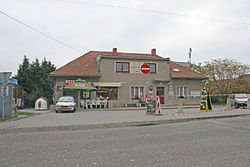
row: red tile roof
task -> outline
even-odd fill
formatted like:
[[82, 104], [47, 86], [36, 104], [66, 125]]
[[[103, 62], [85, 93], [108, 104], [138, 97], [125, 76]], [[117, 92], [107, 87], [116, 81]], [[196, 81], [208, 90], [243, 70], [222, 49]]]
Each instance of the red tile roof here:
[[[97, 76], [98, 74], [98, 67], [96, 61], [96, 57], [100, 55], [112, 56], [113, 54], [113, 52], [95, 51], [90, 51], [84, 55], [72, 61], [58, 69], [51, 73], [50, 72], [50, 76]], [[151, 54], [145, 54], [131, 53], [127, 53], [117, 52], [117, 56], [123, 56], [140, 57], [151, 58], [155, 57]], [[156, 57], [161, 58], [163, 58], [157, 55]]]
[[[198, 73], [187, 67], [181, 65], [175, 62], [171, 61], [170, 64], [170, 74], [172, 78], [191, 78], [202, 79], [206, 79], [207, 77], [206, 75], [199, 73]], [[178, 70], [173, 70], [176, 69]]]
[[[112, 56], [114, 52], [96, 51], [90, 51], [65, 65], [56, 70], [51, 73], [50, 72], [50, 76], [98, 76], [98, 66], [96, 62], [96, 57], [100, 55]], [[206, 77], [205, 75], [198, 73], [195, 72], [189, 68], [181, 65], [174, 62], [170, 62], [170, 71], [171, 77], [176, 78], [192, 78], [205, 79]], [[117, 56], [138, 57], [151, 58], [155, 57], [151, 54], [146, 54], [130, 53], [126, 53], [118, 52], [117, 51], [116, 56]], [[177, 72], [173, 71], [173, 68], [179, 69], [181, 71]], [[157, 55], [156, 55], [157, 58], [163, 58]]]

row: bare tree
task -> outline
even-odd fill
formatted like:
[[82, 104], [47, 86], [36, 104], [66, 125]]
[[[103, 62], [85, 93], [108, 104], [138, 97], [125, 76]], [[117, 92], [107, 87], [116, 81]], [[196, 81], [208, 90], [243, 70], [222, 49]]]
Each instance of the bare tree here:
[[245, 75], [249, 72], [249, 65], [244, 65], [232, 59], [214, 59], [209, 61], [205, 61], [203, 66], [200, 62], [198, 65], [193, 65], [194, 70], [195, 70], [207, 75], [209, 78], [209, 85], [214, 91], [222, 94], [226, 93], [230, 93], [242, 91], [247, 91], [249, 90], [244, 90], [245, 86], [244, 84], [248, 84], [244, 82], [243, 77]]

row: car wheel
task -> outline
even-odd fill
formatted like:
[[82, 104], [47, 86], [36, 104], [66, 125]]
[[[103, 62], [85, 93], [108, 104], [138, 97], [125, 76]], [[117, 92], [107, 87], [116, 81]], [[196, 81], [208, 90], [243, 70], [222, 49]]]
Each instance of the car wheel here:
[[55, 112], [58, 113], [57, 109]]

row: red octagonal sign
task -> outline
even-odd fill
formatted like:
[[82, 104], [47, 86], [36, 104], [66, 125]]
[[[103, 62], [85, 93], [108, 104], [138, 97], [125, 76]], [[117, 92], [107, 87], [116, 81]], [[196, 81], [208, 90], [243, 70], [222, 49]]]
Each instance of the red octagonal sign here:
[[142, 73], [147, 74], [150, 72], [150, 66], [147, 64], [143, 64], [141, 67], [141, 69]]

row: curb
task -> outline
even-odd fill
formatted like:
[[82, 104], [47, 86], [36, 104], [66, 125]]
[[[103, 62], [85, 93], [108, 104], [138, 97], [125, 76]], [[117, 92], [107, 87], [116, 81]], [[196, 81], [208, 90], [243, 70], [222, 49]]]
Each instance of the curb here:
[[[79, 108], [78, 107], [77, 112], [88, 111], [113, 111], [128, 110], [146, 110], [146, 108], [144, 107], [124, 107], [122, 108], [105, 108], [89, 109], [85, 109]], [[162, 107], [161, 105], [161, 109], [176, 109], [179, 107], [177, 106], [170, 106]], [[199, 108], [199, 105], [191, 105], [189, 106], [183, 106], [183, 108]]]
[[205, 117], [189, 118], [176, 119], [168, 120], [145, 121], [128, 122], [116, 123], [114, 123], [96, 124], [86, 125], [77, 125], [61, 126], [57, 126], [37, 127], [17, 128], [12, 128], [0, 129], [0, 135], [9, 134], [31, 133], [40, 132], [51, 132], [55, 131], [59, 132], [64, 131], [75, 131], [80, 130], [99, 129], [117, 128], [128, 127], [138, 127], [149, 126], [167, 124], [182, 123], [194, 121], [204, 120], [215, 119], [230, 118], [235, 117], [246, 116], [250, 115], [250, 114], [238, 114], [236, 115], [216, 116]]

